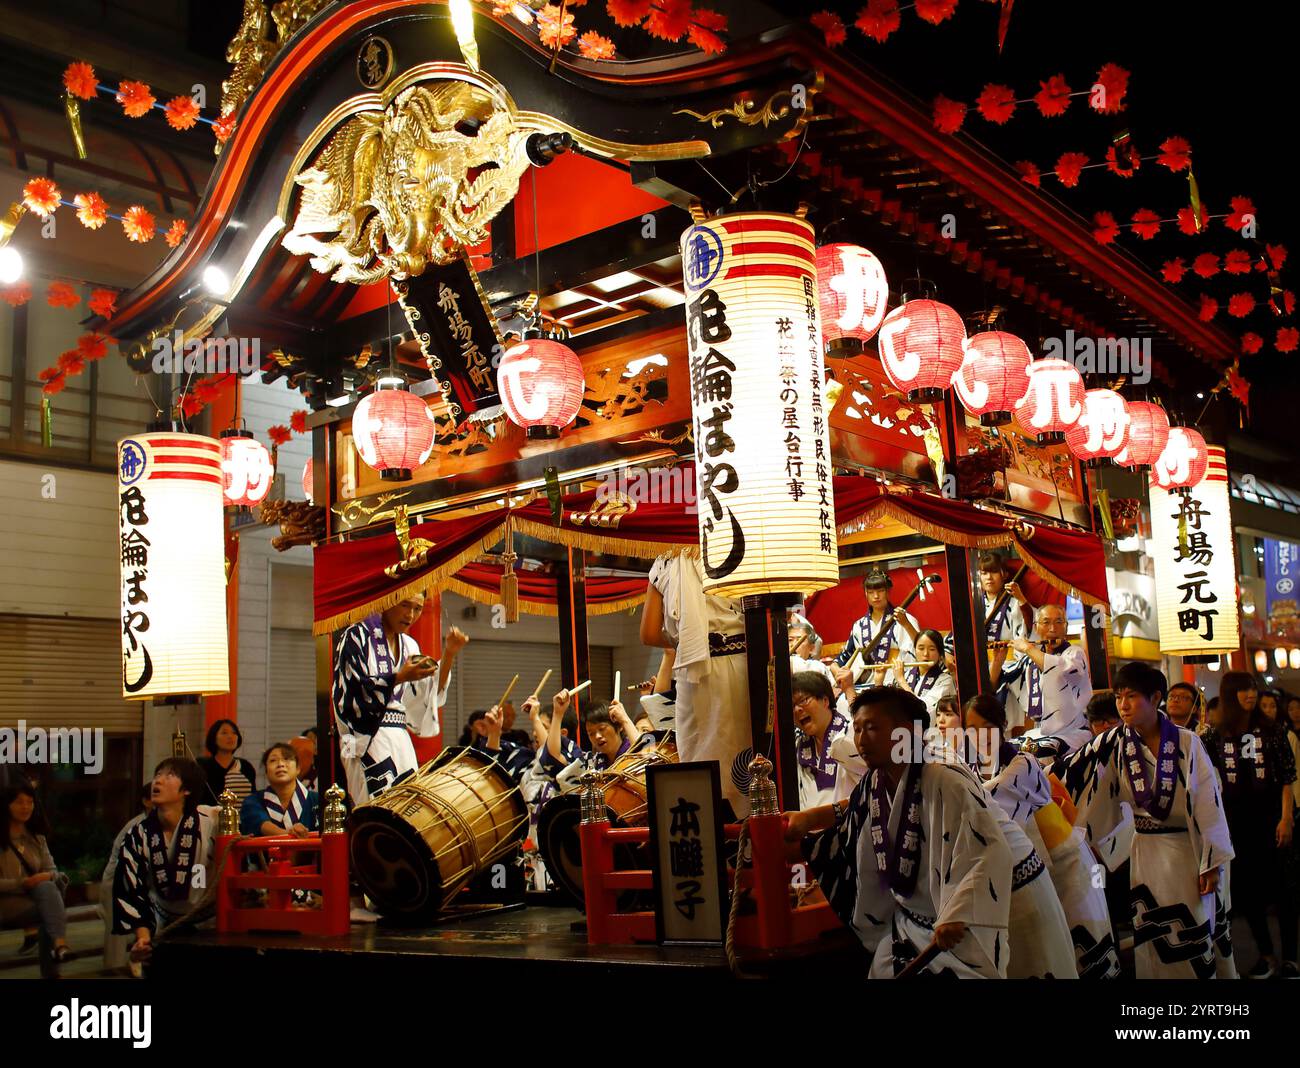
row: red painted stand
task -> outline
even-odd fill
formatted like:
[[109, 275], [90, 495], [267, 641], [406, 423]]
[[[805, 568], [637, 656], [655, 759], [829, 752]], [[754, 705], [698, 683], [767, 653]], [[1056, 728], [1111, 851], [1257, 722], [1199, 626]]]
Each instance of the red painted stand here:
[[[217, 930], [222, 933], [275, 930], [331, 936], [346, 935], [350, 928], [348, 835], [314, 833], [308, 837], [274, 836], [243, 838], [236, 835], [219, 835], [216, 839], [216, 865], [221, 874], [217, 898]], [[290, 890], [316, 890], [322, 897], [320, 909], [294, 907], [291, 902]], [[271, 858], [268, 872], [241, 872], [243, 858], [254, 852], [267, 852]], [[262, 889], [268, 891], [265, 907], [245, 908], [237, 904], [244, 889]], [[318, 863], [296, 867], [291, 856], [306, 852], [319, 854]], [[227, 852], [232, 854], [222, 868]]]
[[[790, 904], [791, 865], [785, 860], [784, 816], [752, 816], [748, 822], [753, 867], [741, 870], [740, 881], [756, 905], [756, 912], [737, 918], [736, 945], [767, 951], [778, 950], [816, 939], [821, 932], [840, 927], [840, 922], [824, 901], [792, 908]], [[628, 889], [652, 891], [652, 873], [648, 870], [615, 870], [613, 849], [618, 843], [645, 844], [649, 842], [649, 828], [613, 828], [606, 822], [580, 824], [584, 886], [589, 944], [612, 944], [656, 940], [654, 912], [623, 913], [617, 910], [617, 894]], [[727, 839], [733, 841], [739, 836], [740, 825], [728, 824], [725, 829]], [[735, 873], [729, 868], [728, 885]]]

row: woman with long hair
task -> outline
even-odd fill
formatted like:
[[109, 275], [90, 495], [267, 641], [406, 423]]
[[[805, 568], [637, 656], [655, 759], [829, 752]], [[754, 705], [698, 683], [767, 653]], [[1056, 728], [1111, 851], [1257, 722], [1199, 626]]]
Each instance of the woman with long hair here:
[[40, 967], [42, 978], [57, 978], [59, 965], [69, 954], [66, 939], [67, 922], [63, 894], [68, 879], [56, 867], [46, 842], [44, 818], [37, 812], [35, 790], [25, 783], [0, 788], [0, 924], [6, 926], [35, 925], [39, 926]]
[[[1261, 958], [1246, 975], [1251, 978], [1300, 978], [1297, 968], [1297, 915], [1294, 895], [1286, 892], [1286, 869], [1292, 859], [1295, 759], [1284, 733], [1262, 715], [1258, 705], [1259, 692], [1253, 677], [1243, 672], [1227, 672], [1221, 681], [1218, 724], [1205, 740], [1222, 782], [1225, 810], [1235, 853], [1231, 882], [1234, 911], [1245, 916]], [[1281, 961], [1276, 955], [1267, 917], [1268, 905], [1277, 907], [1281, 941]]]

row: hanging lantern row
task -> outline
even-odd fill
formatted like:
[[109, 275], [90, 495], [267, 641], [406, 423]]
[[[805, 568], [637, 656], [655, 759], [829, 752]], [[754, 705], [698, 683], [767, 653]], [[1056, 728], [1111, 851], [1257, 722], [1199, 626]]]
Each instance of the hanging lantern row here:
[[962, 317], [954, 308], [933, 299], [913, 299], [885, 314], [889, 288], [878, 258], [859, 246], [837, 243], [817, 249], [818, 297], [826, 352], [832, 356], [852, 356], [875, 334], [884, 375], [910, 402], [935, 403], [952, 386], [965, 409], [990, 428], [1015, 421], [1041, 445], [1065, 443], [1075, 457], [1090, 463], [1111, 460], [1129, 467], [1150, 466], [1165, 488], [1188, 488], [1203, 479], [1207, 464], [1204, 438], [1185, 427], [1172, 437], [1167, 416], [1159, 406], [1146, 402], [1130, 402], [1112, 389], [1089, 390], [1075, 365], [1061, 358], [1034, 359], [1024, 340], [1004, 331], [985, 331], [968, 337]]

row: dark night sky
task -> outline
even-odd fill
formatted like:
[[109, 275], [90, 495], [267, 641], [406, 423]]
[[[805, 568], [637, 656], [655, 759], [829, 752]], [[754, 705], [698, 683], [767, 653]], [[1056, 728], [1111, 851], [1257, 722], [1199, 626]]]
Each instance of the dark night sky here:
[[[1048, 171], [1062, 151], [1080, 151], [1099, 162], [1115, 133], [1128, 128], [1142, 155], [1154, 154], [1165, 137], [1176, 134], [1188, 139], [1200, 192], [1211, 213], [1226, 212], [1232, 195], [1250, 196], [1256, 205], [1259, 241], [1285, 245], [1293, 257], [1300, 254], [1290, 143], [1296, 94], [1294, 38], [1278, 4], [1181, 3], [1162, 0], [1016, 0], [1004, 51], [1000, 56], [995, 43], [999, 6], [982, 0], [961, 0], [953, 17], [936, 28], [904, 9], [900, 30], [880, 45], [850, 25], [862, 4], [828, 3], [848, 25], [848, 50], [927, 104], [939, 93], [971, 104], [988, 81], [1011, 86], [1021, 99], [1034, 95], [1040, 81], [1060, 72], [1075, 91], [1090, 87], [1101, 64], [1114, 61], [1131, 72], [1126, 110], [1118, 116], [1099, 116], [1079, 97], [1061, 118], [1044, 119], [1033, 105], [1021, 105], [1008, 125], [995, 127], [970, 110], [962, 130], [1010, 163], [1027, 158]], [[1261, 304], [1268, 287], [1258, 273], [1246, 278], [1221, 274], [1205, 282], [1189, 276], [1177, 289], [1194, 304], [1203, 290], [1221, 303], [1217, 323], [1234, 336], [1251, 329], [1265, 337], [1264, 352], [1243, 359], [1242, 370], [1253, 383], [1251, 427], [1267, 436], [1293, 438], [1298, 352], [1284, 355], [1271, 350], [1278, 320], [1261, 307], [1244, 320], [1227, 318], [1226, 301], [1234, 292], [1250, 291]], [[1137, 208], [1150, 208], [1166, 219], [1188, 202], [1186, 179], [1151, 161], [1129, 180], [1102, 170], [1085, 171], [1079, 187], [1066, 191], [1052, 178], [1043, 178], [1043, 190], [1088, 219], [1097, 210], [1110, 210], [1122, 225]], [[1191, 238], [1168, 226], [1150, 243], [1125, 232], [1116, 243], [1157, 273], [1166, 259], [1247, 246], [1217, 220], [1207, 235]], [[775, 4], [800, 19], [823, 6]], [[1294, 259], [1282, 271], [1282, 286], [1297, 290]]]

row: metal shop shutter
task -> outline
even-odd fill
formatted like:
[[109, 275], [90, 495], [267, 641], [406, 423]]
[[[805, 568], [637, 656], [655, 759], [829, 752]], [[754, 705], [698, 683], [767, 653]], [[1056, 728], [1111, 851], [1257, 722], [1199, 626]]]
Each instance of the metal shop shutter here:
[[[442, 720], [443, 742], [447, 745], [456, 744], [469, 714], [478, 709], [487, 709], [498, 700], [514, 673], [521, 675], [511, 698], [518, 710], [549, 667], [553, 672], [543, 693], [545, 698], [560, 688], [560, 647], [557, 643], [493, 642], [472, 641], [458, 656]], [[600, 703], [609, 700], [612, 681], [612, 648], [605, 646], [594, 646], [589, 649], [593, 684], [581, 697]], [[527, 723], [517, 718], [515, 728], [527, 731]]]
[[122, 699], [120, 624], [116, 619], [83, 619], [22, 615], [0, 615], [0, 726], [14, 726], [22, 718], [30, 727], [100, 727], [107, 733], [141, 735], [145, 702]]

